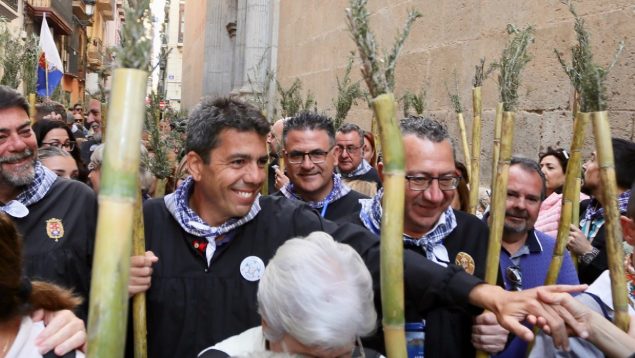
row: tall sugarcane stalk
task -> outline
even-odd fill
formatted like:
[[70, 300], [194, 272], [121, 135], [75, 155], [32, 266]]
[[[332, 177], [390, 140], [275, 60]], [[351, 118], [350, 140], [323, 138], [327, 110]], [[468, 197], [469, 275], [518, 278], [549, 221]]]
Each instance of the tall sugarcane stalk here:
[[496, 184], [496, 178], [497, 168], [499, 160], [501, 143], [502, 124], [503, 116], [503, 102], [498, 102], [496, 108], [495, 112], [494, 125], [494, 134], [492, 156], [492, 165], [491, 186], [491, 190], [493, 194]]
[[91, 286], [88, 331], [88, 357], [122, 357], [124, 352], [128, 311], [128, 283], [134, 221], [134, 208], [139, 189], [140, 142], [145, 110], [144, 101], [148, 75], [149, 57], [152, 41], [146, 36], [144, 19], [149, 11], [149, 0], [144, 0], [139, 3], [131, 0], [125, 12], [126, 19], [122, 32], [122, 46], [117, 57], [121, 64], [113, 73], [112, 90], [113, 96], [110, 103], [108, 123], [109, 128], [105, 140], [105, 150], [101, 173], [101, 183], [99, 197], [99, 210]]
[[[532, 57], [527, 52], [529, 44], [533, 42], [533, 28], [529, 26], [521, 31], [509, 24], [507, 28], [509, 34], [514, 35], [503, 51], [500, 61], [492, 65], [499, 70], [498, 80], [502, 107], [502, 123], [499, 159], [496, 169], [496, 175], [493, 179], [494, 184], [490, 216], [491, 217], [487, 261], [485, 273], [485, 281], [490, 284], [496, 284], [499, 272], [500, 253], [505, 215], [509, 169], [511, 157], [515, 115], [514, 111], [518, 103], [518, 89], [522, 70]], [[487, 353], [479, 350], [475, 357], [488, 357]]]
[[607, 90], [605, 84], [608, 73], [615, 64], [623, 49], [623, 43], [620, 44], [611, 64], [605, 68], [594, 62], [590, 44], [590, 36], [584, 26], [584, 21], [576, 14], [573, 4], [569, 4], [569, 8], [575, 19], [574, 29], [577, 39], [577, 44], [571, 49], [572, 59], [571, 66], [566, 65], [557, 51], [558, 59], [580, 95], [580, 111], [590, 114], [596, 146], [597, 159], [600, 170], [600, 177], [602, 190], [599, 194], [599, 199], [605, 211], [605, 224], [607, 257], [610, 273], [613, 304], [615, 313], [614, 323], [624, 331], [628, 330], [630, 319], [628, 313], [628, 302], [623, 262], [624, 253], [617, 201], [617, 187], [610, 127], [606, 110], [607, 106]]
[[[147, 358], [147, 328], [146, 305], [146, 297], [145, 292], [134, 295], [132, 299], [133, 321], [134, 353], [134, 358]], [[135, 204], [132, 252], [133, 256], [143, 256], [145, 253], [145, 247], [144, 224], [142, 208], [142, 199], [141, 192], [138, 189]]]
[[396, 105], [393, 93], [395, 80], [394, 73], [397, 58], [414, 21], [422, 15], [415, 11], [410, 11], [404, 28], [397, 38], [390, 53], [383, 59], [379, 58], [374, 34], [370, 30], [368, 20], [369, 14], [366, 8], [367, 0], [350, 0], [350, 7], [346, 11], [348, 26], [357, 47], [362, 64], [362, 75], [373, 98], [372, 103], [383, 150], [384, 180], [383, 212], [381, 227], [381, 293], [383, 316], [383, 326], [387, 356], [393, 358], [407, 358], [404, 315], [403, 252], [403, 243], [401, 239], [403, 232], [403, 219], [405, 188], [404, 155], [403, 143], [396, 115]]
[[466, 169], [468, 173], [468, 177], [471, 178], [471, 165], [470, 150], [469, 145], [467, 139], [467, 134], [466, 130], [464, 117], [463, 112], [463, 107], [461, 103], [458, 86], [458, 82], [455, 71], [454, 75], [455, 85], [454, 93], [448, 89], [448, 94], [454, 110], [456, 114], [461, 138], [465, 165]]
[[29, 111], [30, 111], [29, 115], [31, 122], [31, 124], [34, 124], [36, 120], [36, 114], [37, 112], [35, 107], [36, 101], [36, 97], [35, 93], [29, 93], [28, 97], [29, 105]]
[[561, 215], [559, 221], [557, 237], [552, 260], [549, 267], [545, 281], [545, 285], [551, 285], [556, 283], [563, 262], [565, 249], [570, 229], [570, 225], [572, 221], [573, 209], [576, 202], [576, 197], [579, 206], [579, 193], [576, 182], [580, 175], [582, 159], [582, 155], [581, 151], [585, 134], [585, 129], [590, 120], [590, 115], [587, 113], [578, 112], [576, 116], [569, 160], [566, 168], [565, 181], [563, 190]]
[[472, 136], [472, 142], [471, 163], [469, 163], [471, 169], [470, 174], [470, 191], [468, 212], [474, 215], [476, 214], [479, 198], [480, 176], [481, 138], [481, 131], [482, 99], [481, 94], [482, 84], [485, 77], [484, 69], [485, 59], [481, 59], [480, 64], [475, 66], [475, 77], [473, 83], [472, 93], [473, 107]]

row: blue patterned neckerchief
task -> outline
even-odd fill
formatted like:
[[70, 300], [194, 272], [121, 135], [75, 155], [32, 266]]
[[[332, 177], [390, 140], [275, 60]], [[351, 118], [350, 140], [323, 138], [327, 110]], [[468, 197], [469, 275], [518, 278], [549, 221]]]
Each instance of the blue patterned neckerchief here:
[[243, 218], [234, 218], [230, 219], [218, 227], [209, 226], [204, 220], [189, 207], [189, 198], [193, 189], [194, 181], [190, 175], [175, 191], [175, 192], [164, 197], [164, 201], [168, 210], [183, 230], [192, 235], [205, 238], [209, 244], [206, 247], [205, 253], [208, 265], [209, 265], [216, 249], [216, 238], [229, 232], [252, 220], [258, 213], [261, 209], [259, 203], [260, 193], [257, 197], [248, 213]]
[[342, 173], [338, 168], [338, 172], [345, 178], [349, 178], [365, 174], [371, 170], [372, 166], [364, 159], [362, 159], [362, 161], [359, 166], [352, 171], [348, 173]]
[[42, 199], [47, 193], [57, 178], [58, 176], [53, 172], [41, 164], [40, 160], [35, 162], [34, 168], [35, 172], [34, 180], [14, 199], [5, 204], [0, 206], [0, 212], [3, 212], [15, 218], [23, 218], [29, 214], [28, 206], [36, 203]]
[[306, 201], [302, 199], [299, 195], [295, 193], [295, 188], [294, 184], [290, 182], [288, 183], [280, 189], [281, 192], [286, 198], [302, 201], [309, 205], [311, 207], [315, 209], [323, 208], [328, 207], [329, 204], [339, 199], [348, 194], [352, 190], [348, 186], [343, 183], [339, 174], [333, 173], [332, 179], [333, 181], [333, 188], [329, 193], [323, 200], [319, 201]]
[[[598, 232], [605, 222], [604, 209], [596, 198], [592, 198], [588, 205], [583, 218], [580, 222], [580, 227], [587, 238], [591, 241], [594, 239]], [[628, 202], [632, 191], [628, 190], [618, 195], [617, 199], [619, 212], [622, 214], [626, 213]]]
[[[428, 259], [440, 265], [445, 266], [449, 263], [449, 255], [447, 249], [443, 245], [443, 241], [457, 226], [455, 215], [451, 207], [448, 207], [440, 217], [436, 224], [430, 231], [419, 238], [413, 238], [403, 233], [404, 246], [412, 245], [420, 247], [424, 250]], [[372, 199], [359, 199], [362, 207], [360, 214], [360, 218], [366, 228], [377, 235], [380, 235], [380, 228], [382, 212], [381, 203], [383, 195], [383, 189], [382, 187]]]

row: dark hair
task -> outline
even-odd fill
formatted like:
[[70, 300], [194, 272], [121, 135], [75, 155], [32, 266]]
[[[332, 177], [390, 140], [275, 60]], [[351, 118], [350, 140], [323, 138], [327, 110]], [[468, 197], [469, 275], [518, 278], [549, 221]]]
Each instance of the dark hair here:
[[541, 163], [543, 159], [547, 156], [551, 156], [555, 157], [558, 161], [564, 173], [566, 173], [566, 170], [570, 156], [568, 152], [564, 149], [560, 148], [553, 148], [549, 146], [546, 151], [539, 154], [539, 163]]
[[4, 85], [0, 85], [0, 110], [8, 109], [13, 108], [18, 108], [23, 109], [28, 117], [29, 113], [29, 105], [27, 101], [24, 96], [17, 91], [9, 87]]
[[74, 149], [70, 153], [77, 164], [79, 173], [78, 180], [85, 181], [87, 177], [88, 171], [85, 164], [82, 162], [79, 146], [74, 135], [69, 127], [65, 123], [54, 120], [39, 120], [33, 124], [32, 128], [35, 134], [38, 147], [41, 147], [44, 139], [47, 133], [54, 129], [64, 129], [68, 135], [70, 141], [76, 142]]
[[635, 181], [635, 143], [624, 139], [616, 138], [612, 138], [612, 143], [614, 158], [616, 177], [617, 186], [623, 189], [627, 189], [631, 187]]
[[[466, 166], [461, 162], [455, 160], [455, 166], [460, 173], [461, 177], [457, 188], [457, 192], [458, 198], [460, 202], [460, 210], [468, 213], [469, 207], [469, 202], [470, 190], [468, 185], [469, 183], [469, 177]], [[474, 187], [474, 190], [478, 190], [478, 187]]]
[[286, 143], [286, 139], [289, 132], [293, 130], [325, 130], [329, 138], [329, 145], [332, 146], [335, 144], [335, 131], [333, 123], [331, 119], [323, 115], [311, 112], [303, 112], [285, 120], [283, 126], [283, 143]]
[[346, 123], [339, 127], [337, 131], [339, 133], [347, 134], [352, 132], [356, 132], [360, 138], [360, 145], [363, 146], [364, 142], [364, 133], [366, 132], [357, 125], [353, 123]]
[[372, 133], [368, 131], [364, 131], [364, 138], [369, 141], [373, 151], [373, 155], [370, 162], [368, 163], [372, 166], [375, 167], [377, 162], [377, 154], [374, 137]]
[[41, 282], [31, 282], [22, 276], [23, 261], [21, 244], [22, 240], [10, 218], [5, 213], [0, 213], [0, 322], [4, 322], [16, 316], [28, 314], [35, 310], [40, 308], [51, 311], [66, 309], [72, 309], [81, 303], [81, 299], [75, 296], [70, 292], [52, 284]]
[[253, 131], [264, 138], [268, 133], [270, 129], [270, 125], [260, 111], [255, 106], [236, 98], [220, 98], [216, 99], [206, 98], [201, 101], [191, 112], [188, 119], [187, 134], [185, 146], [186, 152], [193, 151], [201, 157], [205, 163], [209, 163], [210, 152], [221, 144], [218, 141], [219, 134], [226, 129], [234, 129], [241, 132], [248, 132]]
[[541, 193], [540, 198], [542, 202], [546, 197], [546, 178], [540, 167], [540, 165], [535, 161], [531, 159], [522, 157], [512, 157], [510, 162], [510, 166], [518, 165], [525, 170], [530, 172], [532, 171], [536, 172], [539, 176], [542, 184], [541, 189]]
[[64, 106], [60, 103], [52, 101], [47, 102], [39, 103], [35, 105], [36, 111], [36, 122], [41, 120], [52, 112], [54, 112], [62, 117], [62, 121], [66, 122], [66, 110]]

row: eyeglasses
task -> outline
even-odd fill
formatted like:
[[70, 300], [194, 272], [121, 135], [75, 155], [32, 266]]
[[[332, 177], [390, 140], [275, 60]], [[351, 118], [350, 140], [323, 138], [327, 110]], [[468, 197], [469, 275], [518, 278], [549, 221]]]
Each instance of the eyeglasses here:
[[350, 155], [354, 155], [358, 154], [360, 150], [363, 147], [359, 146], [355, 146], [351, 145], [347, 146], [337, 145], [343, 153], [345, 151]]
[[522, 273], [519, 266], [513, 265], [515, 266], [508, 266], [505, 271], [506, 278], [510, 285], [510, 290], [515, 291], [522, 291]]
[[457, 188], [461, 178], [460, 176], [445, 176], [441, 177], [421, 176], [404, 176], [408, 182], [408, 189], [415, 191], [423, 191], [429, 188], [433, 180], [438, 180], [439, 188], [443, 191], [448, 191], [453, 190]]
[[72, 141], [69, 141], [62, 143], [58, 141], [54, 141], [50, 142], [42, 142], [42, 145], [50, 146], [54, 147], [68, 149], [66, 150], [71, 151], [75, 148], [76, 142]]
[[318, 150], [314, 150], [310, 152], [303, 152], [297, 151], [285, 152], [287, 159], [288, 163], [293, 164], [299, 164], [303, 163], [305, 156], [308, 156], [312, 163], [317, 164], [324, 163], [328, 154], [332, 148], [327, 151]]
[[83, 112], [83, 108], [79, 107], [77, 107], [72, 110], [75, 112], [81, 112], [79, 113]]

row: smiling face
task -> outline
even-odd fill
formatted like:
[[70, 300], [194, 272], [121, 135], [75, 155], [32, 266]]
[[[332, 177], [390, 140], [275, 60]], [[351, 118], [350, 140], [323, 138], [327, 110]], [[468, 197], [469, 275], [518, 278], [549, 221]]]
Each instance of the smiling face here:
[[587, 161], [583, 165], [583, 170], [584, 186], [593, 196], [598, 197], [601, 188], [600, 173], [599, 167], [596, 155], [596, 152], [593, 152]]
[[23, 109], [17, 108], [9, 108], [0, 110], [0, 186], [3, 186], [10, 191], [14, 191], [20, 187], [28, 184], [33, 181], [35, 174], [35, 160], [37, 152], [37, 144], [35, 136], [31, 129], [30, 120], [27, 113]]
[[294, 184], [296, 193], [300, 195], [304, 200], [311, 201], [319, 201], [324, 199], [331, 192], [333, 185], [332, 177], [334, 168], [337, 163], [337, 157], [338, 151], [336, 146], [333, 150], [330, 145], [328, 135], [325, 130], [292, 130], [287, 133], [285, 144], [285, 153], [290, 154], [318, 152], [328, 152], [323, 163], [313, 163], [307, 154], [304, 156], [301, 163], [293, 164], [289, 162], [287, 166], [287, 173], [290, 181]]
[[[420, 237], [429, 231], [437, 222], [442, 214], [450, 205], [457, 190], [441, 190], [438, 180], [433, 180], [429, 187], [422, 191], [410, 190], [407, 182], [406, 184], [404, 222], [404, 233], [416, 237]], [[403, 138], [405, 153], [405, 167], [407, 176], [415, 176], [442, 177], [459, 175], [455, 165], [451, 143], [447, 140], [436, 143], [426, 139], [422, 139], [409, 133]]]
[[541, 171], [545, 174], [546, 180], [547, 195], [549, 195], [559, 188], [564, 185], [565, 177], [565, 173], [560, 163], [556, 157], [552, 155], [548, 155], [542, 158], [540, 163]]
[[190, 172], [195, 182], [193, 194], [190, 199], [191, 206], [196, 213], [211, 226], [219, 226], [231, 218], [244, 216], [248, 213], [257, 196], [266, 177], [264, 169], [268, 159], [266, 150], [265, 139], [254, 131], [242, 132], [232, 129], [225, 129], [219, 133], [217, 147], [211, 150], [209, 162], [205, 163], [201, 157], [194, 152], [189, 152], [187, 161]]
[[[540, 209], [541, 201], [542, 180], [539, 174], [531, 170], [526, 169], [519, 165], [512, 165], [509, 169], [506, 204], [506, 210], [504, 224], [504, 229], [506, 233], [517, 234], [525, 234], [534, 227]], [[524, 239], [526, 236], [503, 235], [503, 239], [507, 238], [515, 237]]]

